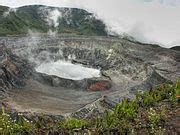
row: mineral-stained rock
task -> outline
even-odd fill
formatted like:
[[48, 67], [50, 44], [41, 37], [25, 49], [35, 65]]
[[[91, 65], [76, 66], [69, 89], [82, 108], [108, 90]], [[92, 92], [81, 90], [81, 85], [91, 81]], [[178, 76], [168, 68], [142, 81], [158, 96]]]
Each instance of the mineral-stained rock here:
[[90, 91], [100, 91], [109, 90], [111, 87], [111, 81], [107, 79], [99, 78], [95, 78], [93, 79], [89, 79], [88, 82], [88, 88], [86, 88]]

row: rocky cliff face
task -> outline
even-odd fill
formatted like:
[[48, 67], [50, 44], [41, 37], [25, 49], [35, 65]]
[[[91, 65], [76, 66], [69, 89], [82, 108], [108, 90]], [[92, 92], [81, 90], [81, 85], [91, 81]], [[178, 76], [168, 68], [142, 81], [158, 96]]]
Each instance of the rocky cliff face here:
[[175, 46], [171, 48], [173, 50], [180, 51], [180, 46]]
[[26, 80], [29, 76], [31, 72], [30, 67], [30, 66], [27, 61], [20, 58], [15, 55], [3, 45], [0, 45], [0, 98], [1, 100], [7, 96], [8, 91], [9, 91], [14, 88], [21, 88], [25, 86], [26, 84]]

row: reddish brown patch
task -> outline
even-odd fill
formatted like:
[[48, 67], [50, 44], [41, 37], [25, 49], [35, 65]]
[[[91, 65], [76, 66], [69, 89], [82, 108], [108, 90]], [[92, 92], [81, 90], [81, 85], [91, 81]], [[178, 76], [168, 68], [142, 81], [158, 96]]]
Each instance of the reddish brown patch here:
[[107, 82], [103, 81], [105, 82], [97, 82], [91, 85], [90, 86], [88, 89], [88, 90], [93, 91], [102, 91], [110, 89], [110, 85], [111, 87], [110, 83], [106, 81]]

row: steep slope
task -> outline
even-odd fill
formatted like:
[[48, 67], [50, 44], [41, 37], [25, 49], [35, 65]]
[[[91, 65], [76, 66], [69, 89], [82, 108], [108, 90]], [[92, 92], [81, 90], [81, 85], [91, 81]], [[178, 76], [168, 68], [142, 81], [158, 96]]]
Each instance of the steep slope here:
[[26, 24], [19, 18], [21, 17], [16, 16], [15, 12], [8, 7], [6, 7], [0, 6], [0, 35], [9, 35], [18, 34], [25, 33], [26, 30], [25, 29]]
[[14, 9], [8, 7], [0, 6], [0, 35], [2, 36], [11, 35], [24, 34], [28, 33], [28, 30], [45, 33], [49, 31], [53, 32], [62, 33], [70, 33], [82, 35], [98, 35], [103, 36], [107, 35], [105, 24], [100, 20], [96, 18], [93, 14], [86, 11], [82, 9], [72, 8], [63, 8], [51, 7], [39, 5], [33, 5], [31, 6], [27, 6], [21, 7]]
[[[27, 79], [31, 72], [30, 67], [27, 61], [20, 58], [15, 55], [3, 45], [0, 44], [0, 102], [8, 95], [9, 90], [14, 89], [12, 88], [17, 88], [19, 89], [25, 86], [26, 85], [26, 81], [25, 80]], [[2, 104], [0, 103], [0, 108]]]
[[178, 51], [180, 51], [180, 46], [175, 46], [171, 48], [170, 49]]

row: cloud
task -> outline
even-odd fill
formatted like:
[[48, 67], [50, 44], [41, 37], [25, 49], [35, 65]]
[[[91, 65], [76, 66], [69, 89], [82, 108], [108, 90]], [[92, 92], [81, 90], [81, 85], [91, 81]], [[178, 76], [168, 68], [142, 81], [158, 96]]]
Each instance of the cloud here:
[[180, 4], [180, 0], [139, 0], [145, 2], [150, 2], [162, 4], [172, 6], [179, 6]]
[[146, 27], [146, 25], [141, 22], [138, 22], [136, 23], [131, 27], [130, 28], [126, 33], [127, 33], [136, 39], [136, 40], [144, 42], [149, 42], [149, 43], [153, 42], [149, 40], [146, 34], [152, 29]]
[[180, 38], [180, 26], [179, 28], [180, 20], [180, 0], [30, 0], [26, 1], [18, 0], [1, 0], [0, 4], [9, 6], [14, 7], [23, 6], [21, 5], [40, 4], [62, 7], [74, 7], [83, 8], [95, 13], [98, 17], [104, 20], [108, 27], [108, 30], [121, 34], [125, 32], [133, 36], [137, 39], [146, 42], [151, 42], [163, 44], [161, 45], [165, 47], [170, 47], [174, 45], [174, 43], [178, 44], [177, 42]]

